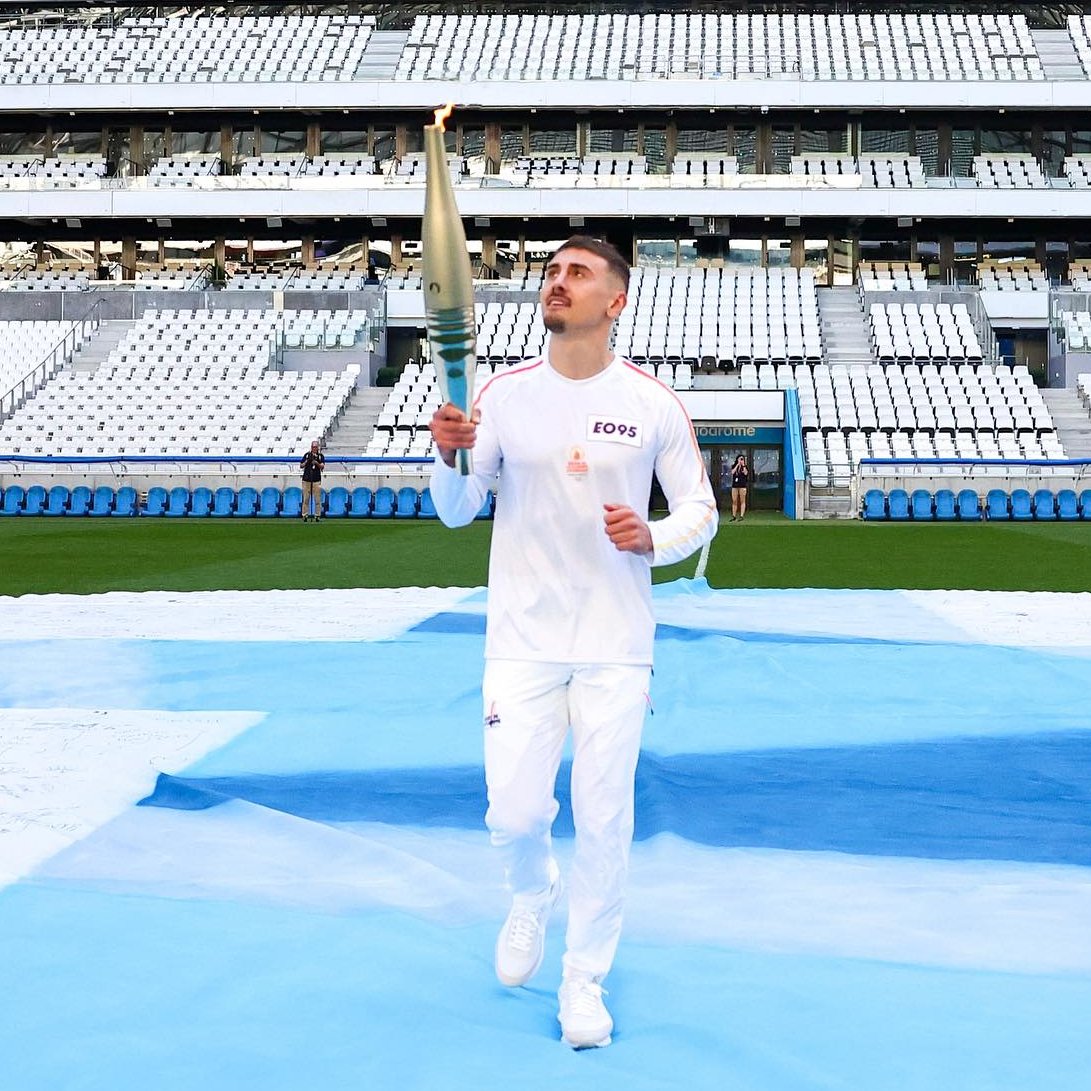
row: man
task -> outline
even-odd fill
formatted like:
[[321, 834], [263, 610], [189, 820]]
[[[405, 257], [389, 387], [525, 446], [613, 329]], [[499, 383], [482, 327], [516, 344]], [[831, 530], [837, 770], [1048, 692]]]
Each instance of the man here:
[[[649, 687], [654, 629], [649, 567], [679, 561], [712, 537], [718, 524], [715, 503], [689, 418], [672, 391], [609, 349], [611, 326], [626, 304], [630, 267], [612, 245], [576, 235], [549, 259], [540, 296], [544, 323], [551, 336], [545, 356], [500, 373], [481, 388], [469, 419], [450, 403], [434, 413], [431, 426], [438, 453], [430, 484], [438, 513], [448, 527], [471, 522], [499, 473], [499, 491], [491, 550], [483, 694], [488, 826], [493, 844], [504, 850], [513, 905], [496, 943], [495, 964], [500, 982], [513, 987], [527, 983], [542, 964], [546, 924], [563, 886], [551, 849], [551, 827], [558, 810], [554, 789], [566, 733], [573, 734], [572, 799], [576, 836], [569, 886], [569, 913], [559, 1013], [563, 1040], [574, 1048], [608, 1045], [613, 1028], [600, 985], [612, 965], [620, 934], [623, 891], [633, 830], [634, 778]], [[646, 520], [653, 470], [668, 500], [670, 516], [650, 525]], [[475, 474], [464, 478], [453, 468], [459, 448], [474, 448]]]
[[303, 496], [301, 516], [305, 523], [310, 516], [311, 502], [313, 499], [313, 519], [317, 524], [321, 516], [321, 478], [325, 460], [319, 448], [318, 440], [311, 442], [310, 450], [299, 460], [302, 471], [302, 490]]

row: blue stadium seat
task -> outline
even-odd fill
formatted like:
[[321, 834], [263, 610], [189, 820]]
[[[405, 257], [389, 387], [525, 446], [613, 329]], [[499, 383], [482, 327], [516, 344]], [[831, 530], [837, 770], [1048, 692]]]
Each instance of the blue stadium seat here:
[[272, 486], [268, 486], [261, 490], [259, 505], [257, 509], [257, 517], [264, 518], [276, 517], [279, 513], [281, 502], [281, 495], [280, 490]]
[[376, 518], [393, 518], [396, 500], [394, 489], [383, 485], [374, 493], [372, 515]]
[[190, 497], [189, 488], [178, 486], [170, 490], [168, 502], [165, 515], [170, 518], [177, 518], [184, 517], [188, 512]]
[[1075, 492], [1069, 489], [1059, 491], [1057, 495], [1057, 514], [1059, 519], [1063, 521], [1077, 520], [1079, 516], [1078, 502]]
[[217, 489], [214, 495], [214, 500], [210, 515], [215, 518], [229, 517], [233, 515], [236, 499], [235, 492], [231, 487], [223, 486]]
[[22, 508], [25, 500], [26, 493], [22, 486], [12, 485], [5, 490], [3, 496], [3, 502], [0, 506], [0, 516], [17, 516]]
[[1048, 489], [1043, 488], [1035, 491], [1033, 499], [1033, 510], [1035, 519], [1041, 521], [1053, 521], [1057, 519], [1056, 499], [1052, 491]]
[[349, 494], [346, 488], [338, 486], [330, 490], [327, 498], [325, 515], [329, 518], [343, 518], [347, 515], [349, 500]]
[[114, 490], [108, 486], [99, 486], [94, 490], [92, 503], [88, 513], [91, 516], [102, 517], [111, 515], [114, 506], [115, 498]]
[[993, 489], [988, 492], [986, 499], [986, 515], [989, 520], [1006, 520], [1010, 518], [1009, 498], [1006, 492], [1000, 489]]
[[92, 500], [92, 490], [87, 486], [81, 485], [72, 490], [70, 501], [65, 516], [83, 516], [87, 514]]
[[114, 510], [110, 514], [115, 517], [131, 517], [137, 515], [138, 501], [138, 495], [136, 489], [131, 486], [123, 486], [117, 493]]
[[395, 518], [416, 518], [418, 509], [419, 495], [415, 488], [407, 486], [398, 490], [397, 494]]
[[243, 518], [254, 517], [256, 513], [259, 499], [258, 491], [251, 487], [244, 487], [239, 490], [234, 516]]
[[1011, 495], [1011, 519], [1025, 521], [1033, 518], [1031, 493], [1024, 489], [1015, 489]]
[[480, 520], [489, 519], [493, 517], [495, 509], [495, 497], [491, 489], [486, 495], [482, 505], [475, 517], [475, 520]]
[[46, 504], [41, 514], [52, 517], [65, 516], [71, 497], [69, 489], [64, 485], [55, 485], [50, 488]]
[[46, 489], [40, 485], [33, 485], [27, 491], [23, 508], [20, 514], [31, 516], [42, 514], [44, 509], [47, 497]]
[[303, 501], [302, 489], [298, 486], [293, 486], [284, 490], [282, 507], [279, 513], [280, 517], [302, 517], [303, 511], [302, 507]]
[[957, 500], [958, 518], [963, 521], [978, 521], [982, 517], [980, 501], [976, 491], [971, 489], [964, 489], [959, 492]]
[[912, 492], [911, 503], [912, 519], [920, 521], [931, 521], [933, 517], [933, 501], [931, 493], [925, 489], [917, 489]]
[[191, 505], [188, 514], [191, 517], [206, 517], [210, 515], [212, 504], [212, 491], [203, 485], [193, 490]]
[[948, 489], [941, 489], [936, 492], [934, 500], [935, 519], [941, 521], [953, 521], [956, 517], [956, 505], [954, 493]]
[[1079, 500], [1081, 519], [1086, 520], [1091, 520], [1091, 488], [1081, 492]]
[[372, 489], [365, 487], [358, 487], [352, 490], [350, 507], [348, 513], [350, 518], [367, 518], [371, 516], [373, 498]]
[[164, 515], [168, 499], [167, 490], [160, 486], [155, 486], [149, 489], [141, 515], [155, 517]]
[[423, 519], [434, 519], [438, 518], [430, 488], [428, 486], [421, 492], [418, 516]]
[[862, 517], [866, 520], [884, 520], [887, 514], [886, 505], [886, 497], [881, 489], [870, 489], [865, 493]]
[[888, 497], [888, 513], [891, 520], [903, 521], [909, 519], [909, 497], [906, 491], [902, 489], [892, 489]]

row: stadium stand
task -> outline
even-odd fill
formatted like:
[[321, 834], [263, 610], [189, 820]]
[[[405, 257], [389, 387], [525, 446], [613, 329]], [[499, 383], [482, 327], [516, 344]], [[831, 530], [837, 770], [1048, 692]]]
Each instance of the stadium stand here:
[[[1091, 351], [1091, 258], [1078, 191], [1091, 186], [1091, 139], [1076, 114], [1050, 103], [1078, 102], [1091, 72], [1090, 18], [1000, 4], [991, 12], [915, 12], [893, 3], [787, 12], [776, 6], [611, 4], [493, 15], [457, 2], [444, 11], [332, 5], [321, 14], [108, 11], [95, 16], [11, 17], [0, 30], [0, 84], [57, 105], [50, 122], [0, 125], [0, 218], [16, 246], [1, 252], [0, 315], [19, 319], [12, 367], [0, 373], [0, 451], [61, 458], [136, 455], [287, 457], [315, 433], [331, 439], [350, 414], [363, 414], [338, 450], [385, 461], [362, 485], [347, 469], [336, 500], [350, 517], [395, 517], [411, 461], [431, 452], [427, 422], [438, 396], [425, 352], [419, 238], [421, 102], [441, 97], [435, 81], [458, 81], [463, 107], [451, 123], [448, 170], [458, 185], [478, 280], [478, 382], [547, 345], [535, 300], [545, 253], [574, 229], [615, 238], [635, 259], [629, 303], [615, 330], [615, 348], [690, 400], [711, 390], [798, 403], [806, 478], [801, 507], [844, 493], [842, 513], [854, 509], [861, 460], [1055, 460], [1084, 454], [1078, 354]], [[114, 349], [108, 337], [64, 360], [37, 393], [7, 396], [43, 348], [29, 339], [29, 314], [85, 314], [89, 304], [131, 327]], [[211, 516], [244, 518], [260, 498], [237, 481], [209, 481]], [[928, 483], [931, 518], [973, 518], [978, 492]], [[1055, 515], [1083, 511], [1080, 484], [1053, 490]], [[703, 422], [740, 441], [750, 410]], [[67, 498], [47, 490], [43, 510], [71, 512], [75, 481]], [[925, 503], [905, 481], [909, 515], [924, 519]], [[284, 511], [286, 481], [278, 480], [275, 512]], [[1044, 519], [1048, 504], [1031, 495], [1031, 512]], [[880, 490], [887, 518], [891, 484]]]

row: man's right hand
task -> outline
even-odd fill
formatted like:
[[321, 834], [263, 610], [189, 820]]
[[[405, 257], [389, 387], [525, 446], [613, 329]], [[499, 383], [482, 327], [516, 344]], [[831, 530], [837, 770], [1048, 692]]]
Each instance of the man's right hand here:
[[452, 403], [447, 403], [435, 411], [429, 426], [440, 457], [450, 468], [455, 466], [456, 452], [461, 449], [471, 449], [475, 445], [477, 424], [480, 419], [480, 411], [475, 411], [471, 420]]

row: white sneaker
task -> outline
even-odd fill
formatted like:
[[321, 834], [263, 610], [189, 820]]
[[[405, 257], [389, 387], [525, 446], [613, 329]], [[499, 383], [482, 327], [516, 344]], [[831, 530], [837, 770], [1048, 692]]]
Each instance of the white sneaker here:
[[610, 1045], [613, 1021], [602, 999], [604, 991], [598, 983], [586, 976], [574, 976], [564, 979], [558, 993], [560, 1005], [558, 1017], [561, 1027], [563, 1042], [576, 1050]]
[[495, 953], [495, 966], [497, 977], [504, 986], [517, 987], [529, 981], [540, 968], [544, 955], [546, 927], [552, 911], [564, 887], [558, 873], [545, 894], [533, 897], [518, 895], [513, 899], [512, 907], [498, 936]]

